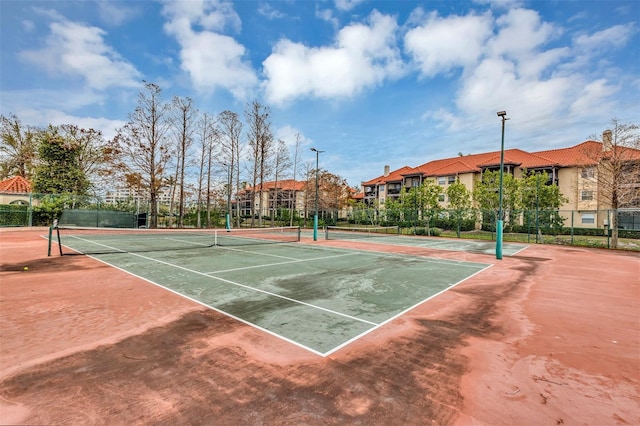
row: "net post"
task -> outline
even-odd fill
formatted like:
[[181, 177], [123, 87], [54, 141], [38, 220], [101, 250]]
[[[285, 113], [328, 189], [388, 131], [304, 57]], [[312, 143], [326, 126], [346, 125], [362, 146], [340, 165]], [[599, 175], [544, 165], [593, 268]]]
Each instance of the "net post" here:
[[56, 232], [58, 243], [59, 252], [60, 256], [63, 256], [61, 241], [60, 236], [59, 228], [56, 224]]
[[52, 224], [49, 228], [48, 239], [48, 252], [47, 256], [50, 257], [51, 255], [51, 250], [52, 236], [53, 226]]
[[299, 225], [297, 228], [297, 240], [298, 242], [301, 241], [301, 228]]

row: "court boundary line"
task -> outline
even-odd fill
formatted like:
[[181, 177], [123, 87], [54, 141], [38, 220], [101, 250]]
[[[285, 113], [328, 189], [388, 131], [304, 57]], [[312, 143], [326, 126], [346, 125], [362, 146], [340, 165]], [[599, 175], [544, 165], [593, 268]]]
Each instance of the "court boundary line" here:
[[464, 282], [494, 266], [495, 265], [490, 264], [485, 267], [463, 279], [438, 292], [419, 302], [393, 316], [382, 322], [376, 326], [361, 333], [346, 341], [329, 351], [325, 352], [324, 357], [328, 356], [347, 346], [355, 341], [376, 330], [382, 327], [423, 304], [447, 291], [448, 291]]
[[[325, 308], [273, 293], [204, 273], [139, 254], [120, 250], [113, 247], [76, 237], [86, 242], [98, 244], [113, 250], [117, 250], [117, 254], [131, 255], [179, 269], [236, 286], [279, 298], [350, 319], [373, 326], [326, 352], [321, 352], [273, 331], [267, 329], [261, 326], [172, 289], [142, 276], [89, 254], [84, 254], [93, 259], [179, 296], [224, 315], [239, 321], [244, 324], [264, 332], [324, 358], [332, 354], [405, 314], [419, 306], [492, 267], [493, 264], [433, 258], [425, 256], [406, 256], [381, 252], [373, 250], [349, 249], [315, 246], [302, 244], [306, 247], [310, 247], [324, 251], [347, 251], [343, 255], [355, 254], [348, 251], [363, 254], [374, 253], [379, 256], [386, 257], [407, 257], [447, 264], [456, 263], [469, 267], [484, 265], [484, 267], [459, 281], [420, 301], [380, 323], [376, 323], [355, 317]], [[77, 252], [77, 250], [63, 244], [67, 248]], [[319, 260], [319, 258], [301, 260]], [[329, 256], [329, 258], [341, 256]], [[250, 252], [254, 255], [259, 253]]]
[[229, 317], [249, 326], [265, 332], [270, 335], [285, 341], [317, 355], [324, 357], [323, 353], [302, 344], [265, 328], [256, 324], [243, 319], [239, 317], [184, 294], [158, 283], [150, 279], [98, 258], [91, 255], [85, 255], [90, 258], [99, 262], [107, 265], [129, 275], [170, 292], [178, 296], [215, 311], [225, 316]]
[[[482, 254], [490, 255], [492, 253], [477, 252], [465, 250], [446, 249], [440, 248], [448, 242], [456, 243], [456, 240], [444, 239], [441, 241], [437, 241], [429, 236], [425, 237], [424, 241], [431, 241], [435, 242], [435, 246], [433, 246], [422, 244], [401, 244], [394, 238], [415, 238], [415, 236], [397, 236], [375, 236], [362, 239], [360, 238], [351, 238], [330, 239], [326, 241], [347, 241], [351, 242], [366, 241], [373, 238], [375, 244], [384, 244], [399, 247], [413, 247], [437, 250]], [[522, 251], [530, 246], [530, 244], [521, 243], [506, 243], [508, 244], [517, 246], [523, 244], [523, 247], [512, 254], [506, 256], [511, 257]], [[468, 239], [462, 239], [463, 242], [473, 244], [482, 244], [478, 240]], [[393, 239], [397, 243], [388, 243], [384, 242], [386, 238]], [[495, 243], [495, 241], [487, 240], [485, 241], [489, 243]]]
[[[427, 255], [419, 254], [391, 253], [373, 249], [347, 248], [328, 246], [318, 246], [310, 244], [301, 243], [297, 243], [313, 249], [332, 251], [342, 251], [357, 252], [365, 254], [368, 253], [375, 253], [381, 256], [386, 257], [413, 258], [417, 260], [428, 261], [435, 263], [448, 264], [450, 265], [455, 264], [467, 267], [473, 267], [473, 265], [491, 265], [490, 263], [482, 262], [451, 259], [435, 257]], [[424, 248], [417, 246], [408, 246], [396, 245], [390, 244], [397, 247], [409, 247]]]
[[[357, 254], [359, 253], [344, 253], [339, 255], [320, 257], [305, 259], [300, 259], [283, 262], [274, 263], [259, 265], [248, 266], [223, 270], [214, 271], [210, 272], [206, 272], [205, 274], [211, 274], [231, 272], [253, 269], [258, 268], [276, 266], [280, 265], [296, 263], [312, 261], [330, 259], [340, 257], [348, 256]], [[256, 254], [254, 252], [245, 252], [249, 253]]]

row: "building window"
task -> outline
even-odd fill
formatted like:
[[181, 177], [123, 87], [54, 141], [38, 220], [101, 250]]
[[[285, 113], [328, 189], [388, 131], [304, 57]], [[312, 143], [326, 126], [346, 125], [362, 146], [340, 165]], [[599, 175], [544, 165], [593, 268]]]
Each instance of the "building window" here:
[[440, 202], [445, 202], [446, 198], [445, 199], [445, 194], [440, 194], [438, 200]]
[[581, 190], [580, 199], [582, 201], [589, 201], [593, 200], [593, 191], [589, 190], [583, 190], [582, 192]]
[[451, 184], [455, 183], [456, 179], [456, 176], [448, 176], [448, 183]]
[[581, 169], [581, 177], [586, 179], [587, 178], [594, 178], [595, 176], [595, 167], [586, 167]]
[[438, 184], [441, 185], [445, 185], [446, 181], [446, 177], [438, 177]]
[[379, 185], [379, 189], [380, 193], [384, 193], [385, 189], [385, 185], [383, 184], [384, 185]]
[[583, 213], [581, 216], [581, 223], [584, 224], [594, 224], [595, 222], [595, 214], [593, 213]]

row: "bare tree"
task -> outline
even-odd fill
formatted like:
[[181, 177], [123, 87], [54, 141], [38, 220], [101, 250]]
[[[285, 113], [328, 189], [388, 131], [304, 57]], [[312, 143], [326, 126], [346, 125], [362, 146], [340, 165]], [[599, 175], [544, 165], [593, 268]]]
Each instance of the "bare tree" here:
[[[269, 122], [270, 109], [256, 101], [254, 101], [245, 108], [245, 114], [248, 130], [248, 141], [250, 149], [251, 161], [252, 196], [251, 197], [251, 226], [255, 226], [255, 202], [256, 190], [260, 195], [268, 171], [269, 159], [272, 154], [273, 140]], [[258, 200], [258, 225], [262, 227], [263, 203], [263, 198], [261, 195]]]
[[[302, 139], [300, 134], [296, 132], [296, 137], [294, 153], [293, 162], [293, 179], [295, 183], [297, 177], [297, 173], [298, 165], [301, 160], [301, 155], [300, 148], [302, 143]], [[294, 214], [296, 206], [296, 193], [294, 188], [292, 196], [290, 199], [290, 204], [289, 208], [290, 212], [290, 226], [294, 225], [293, 224]]]
[[640, 206], [640, 124], [622, 124], [616, 119], [612, 119], [612, 129], [603, 132], [602, 139], [602, 149], [594, 149], [594, 145], [588, 145], [584, 153], [597, 167], [598, 202], [602, 205], [614, 212], [610, 217], [611, 241], [612, 248], [617, 248], [618, 240], [618, 209], [623, 208]]
[[174, 128], [177, 145], [178, 160], [177, 171], [177, 184], [179, 188], [179, 201], [178, 228], [184, 227], [185, 201], [185, 176], [186, 166], [190, 165], [189, 156], [189, 150], [193, 142], [194, 122], [197, 116], [197, 110], [194, 108], [192, 99], [186, 98], [174, 97], [172, 102], [174, 114], [173, 121]]
[[139, 177], [139, 186], [148, 192], [150, 203], [150, 227], [156, 228], [158, 224], [158, 199], [162, 186], [167, 164], [171, 155], [171, 150], [167, 138], [169, 124], [167, 115], [171, 106], [162, 100], [160, 87], [156, 84], [145, 82], [144, 88], [138, 95], [138, 104], [134, 112], [129, 115], [129, 121], [123, 128], [119, 129], [114, 141], [114, 145], [119, 155], [115, 165], [126, 175], [134, 175]]
[[35, 169], [37, 157], [37, 148], [36, 135], [41, 131], [28, 126], [24, 126], [16, 115], [9, 116], [11, 117], [0, 116], [0, 130], [1, 134], [0, 155], [0, 178], [5, 178], [15, 175], [23, 177], [28, 180], [32, 179]]
[[[237, 113], [227, 110], [219, 114], [218, 119], [221, 144], [224, 161], [227, 166], [228, 177], [231, 182], [227, 190], [232, 192], [228, 194], [227, 202], [240, 191], [240, 172], [241, 144], [242, 123]], [[236, 223], [236, 227], [240, 227], [240, 209], [238, 205], [235, 212]]]
[[284, 140], [278, 139], [274, 160], [274, 171], [275, 175], [274, 184], [274, 194], [273, 207], [271, 217], [271, 224], [274, 225], [275, 216], [280, 203], [279, 202], [279, 195], [278, 186], [279, 178], [280, 180], [292, 166], [288, 148]]
[[302, 164], [302, 172], [305, 178], [304, 191], [304, 210], [303, 214], [305, 221], [305, 226], [310, 213], [315, 211], [315, 201], [316, 197], [315, 192], [315, 177], [317, 171], [313, 162], [309, 161]]
[[198, 123], [198, 131], [200, 143], [200, 162], [198, 179], [197, 198], [197, 210], [196, 227], [201, 228], [202, 199], [205, 170], [207, 177], [207, 195], [206, 199], [207, 205], [207, 228], [210, 224], [210, 212], [209, 208], [210, 194], [209, 196], [210, 186], [211, 162], [214, 145], [214, 140], [216, 136], [215, 120], [206, 112], [200, 116]]

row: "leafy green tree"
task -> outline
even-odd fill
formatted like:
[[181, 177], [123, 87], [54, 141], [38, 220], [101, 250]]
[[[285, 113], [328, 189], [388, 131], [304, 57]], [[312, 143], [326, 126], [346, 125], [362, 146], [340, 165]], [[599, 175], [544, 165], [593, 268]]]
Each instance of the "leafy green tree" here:
[[419, 220], [426, 220], [429, 224], [432, 217], [440, 210], [439, 199], [443, 189], [432, 179], [428, 179], [423, 181], [422, 185], [411, 187], [408, 191], [405, 187], [400, 195], [400, 202], [403, 207], [405, 215], [405, 220], [413, 220], [415, 226]]
[[547, 228], [558, 230], [564, 225], [564, 218], [561, 217], [558, 210], [568, 199], [562, 195], [557, 185], [548, 185], [549, 179], [546, 173], [538, 173], [525, 171], [522, 179], [519, 180], [519, 190], [521, 198], [521, 206], [525, 210], [528, 219], [531, 219], [531, 212], [534, 212], [533, 217], [537, 227], [541, 226]]
[[63, 194], [86, 195], [90, 186], [90, 183], [81, 167], [79, 162], [80, 146], [74, 141], [63, 138], [53, 126], [46, 131], [41, 134], [38, 146], [38, 151], [40, 162], [36, 169], [34, 184], [34, 191], [39, 193], [54, 194]]
[[40, 130], [23, 125], [17, 116], [13, 115], [9, 117], [0, 116], [0, 180], [15, 175], [23, 177], [28, 180], [32, 179], [35, 170], [35, 166], [37, 159], [37, 136]]
[[456, 181], [447, 188], [446, 193], [448, 200], [450, 209], [453, 209], [451, 216], [455, 223], [457, 236], [460, 237], [460, 229], [462, 220], [470, 220], [473, 216], [471, 212], [471, 194], [464, 184], [462, 184], [458, 178]]
[[112, 173], [109, 165], [115, 150], [110, 145], [104, 138], [101, 131], [90, 128], [88, 129], [82, 128], [72, 124], [64, 124], [55, 127], [57, 133], [78, 147], [78, 165], [92, 185], [96, 185], [100, 179], [107, 179]]
[[[493, 227], [497, 219], [499, 208], [499, 171], [485, 171], [482, 175], [482, 180], [475, 182], [473, 193], [473, 199], [482, 211], [484, 222], [490, 221]], [[508, 228], [513, 226], [517, 220], [520, 207], [519, 189], [517, 180], [509, 173], [503, 173], [503, 210], [505, 214], [505, 219]], [[491, 214], [491, 220], [485, 215]]]

